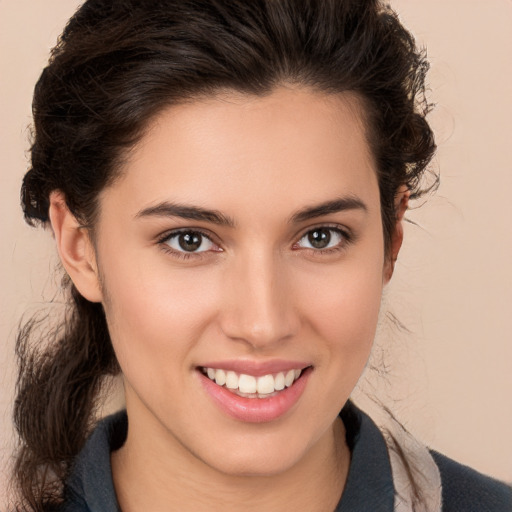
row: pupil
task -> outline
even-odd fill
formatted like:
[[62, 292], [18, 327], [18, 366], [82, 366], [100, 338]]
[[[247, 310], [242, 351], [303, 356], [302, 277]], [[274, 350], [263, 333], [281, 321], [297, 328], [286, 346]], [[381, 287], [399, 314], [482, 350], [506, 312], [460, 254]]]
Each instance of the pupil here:
[[194, 251], [198, 249], [201, 245], [202, 241], [202, 235], [199, 233], [190, 232], [186, 233], [179, 234], [179, 244], [182, 249], [186, 251]]
[[331, 239], [331, 235], [329, 230], [323, 229], [318, 229], [309, 233], [308, 238], [311, 245], [315, 248], [320, 249], [324, 248], [328, 246]]

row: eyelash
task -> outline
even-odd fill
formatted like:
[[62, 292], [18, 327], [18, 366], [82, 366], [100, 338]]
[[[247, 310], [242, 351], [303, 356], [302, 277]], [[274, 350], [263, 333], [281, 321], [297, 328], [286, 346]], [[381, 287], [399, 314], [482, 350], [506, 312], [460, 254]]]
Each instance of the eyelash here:
[[[179, 229], [164, 234], [156, 241], [162, 250], [176, 258], [186, 260], [193, 258], [197, 259], [207, 257], [210, 252], [223, 252], [211, 235], [199, 229]], [[353, 234], [337, 225], [320, 225], [310, 228], [301, 234], [297, 241], [292, 245], [292, 249], [297, 250], [305, 250], [318, 257], [326, 256], [343, 250], [355, 240]], [[196, 252], [194, 251], [182, 251], [174, 249], [169, 246], [169, 241], [176, 238], [182, 234], [188, 234], [196, 234], [208, 240], [220, 249], [214, 251], [208, 250]], [[320, 230], [325, 230], [330, 232], [330, 237], [334, 233], [341, 238], [341, 241], [333, 247], [321, 248], [302, 248], [297, 245], [309, 235]]]
[[353, 234], [349, 230], [341, 228], [339, 225], [320, 225], [315, 227], [310, 228], [302, 234], [297, 242], [293, 244], [293, 248], [297, 250], [301, 250], [298, 244], [305, 238], [317, 231], [324, 230], [329, 232], [331, 238], [334, 232], [341, 239], [334, 247], [319, 248], [316, 249], [312, 248], [301, 248], [316, 257], [321, 257], [330, 255], [337, 253], [346, 249], [348, 245], [354, 242], [355, 238]]
[[[191, 251], [189, 252], [176, 250], [169, 246], [169, 241], [180, 236], [182, 234], [196, 234], [208, 240], [217, 247], [219, 246], [213, 241], [213, 237], [209, 234], [199, 229], [180, 229], [166, 233], [156, 241], [162, 250], [176, 258], [186, 260], [193, 258], [201, 258], [206, 257], [206, 254], [212, 251], [203, 251], [195, 252]], [[213, 252], [222, 252], [222, 248], [218, 250]]]

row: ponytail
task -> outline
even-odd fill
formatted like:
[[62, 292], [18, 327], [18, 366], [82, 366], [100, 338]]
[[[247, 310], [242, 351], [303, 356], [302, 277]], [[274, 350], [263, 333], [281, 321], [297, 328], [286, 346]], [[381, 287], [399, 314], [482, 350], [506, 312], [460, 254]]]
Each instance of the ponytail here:
[[14, 422], [21, 442], [15, 462], [14, 476], [19, 495], [24, 497], [17, 510], [50, 511], [62, 501], [63, 483], [68, 475], [73, 460], [83, 446], [92, 425], [99, 392], [106, 376], [117, 374], [118, 368], [109, 335], [102, 305], [89, 302], [81, 296], [73, 285], [69, 283], [71, 299], [63, 322], [47, 336], [41, 336], [41, 319], [33, 318], [22, 327], [16, 341], [16, 351], [19, 367], [16, 398], [14, 408]]

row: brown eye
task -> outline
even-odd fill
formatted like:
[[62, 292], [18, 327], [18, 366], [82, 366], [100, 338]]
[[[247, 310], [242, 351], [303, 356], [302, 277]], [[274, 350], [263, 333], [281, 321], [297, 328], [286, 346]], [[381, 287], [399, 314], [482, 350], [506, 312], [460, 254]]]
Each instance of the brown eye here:
[[180, 248], [186, 251], [191, 251], [189, 252], [195, 251], [201, 247], [202, 241], [203, 236], [199, 233], [190, 232], [188, 233], [181, 233], [178, 237], [178, 241]]
[[322, 249], [326, 248], [329, 244], [331, 240], [331, 235], [330, 230], [324, 228], [320, 228], [315, 230], [308, 233], [308, 240], [312, 247], [318, 249]]
[[301, 248], [321, 250], [326, 249], [334, 248], [341, 245], [345, 239], [348, 241], [348, 238], [340, 229], [327, 227], [319, 227], [309, 231], [301, 238], [297, 244], [297, 247]]
[[181, 252], [187, 252], [191, 253], [196, 252], [202, 252], [212, 250], [215, 246], [211, 240], [207, 236], [200, 232], [194, 231], [182, 231], [171, 235], [165, 242], [170, 247], [176, 251]]

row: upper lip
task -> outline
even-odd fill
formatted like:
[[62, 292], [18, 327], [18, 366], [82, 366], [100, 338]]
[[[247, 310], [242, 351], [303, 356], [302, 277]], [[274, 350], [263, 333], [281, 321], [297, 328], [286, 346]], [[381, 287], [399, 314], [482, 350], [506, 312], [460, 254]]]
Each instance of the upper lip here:
[[302, 361], [297, 361], [277, 359], [262, 361], [238, 359], [236, 360], [211, 361], [203, 364], [199, 367], [206, 368], [221, 369], [234, 372], [240, 374], [248, 374], [256, 377], [271, 374], [275, 374], [281, 372], [286, 372], [293, 369], [298, 369], [303, 370], [311, 365]]

